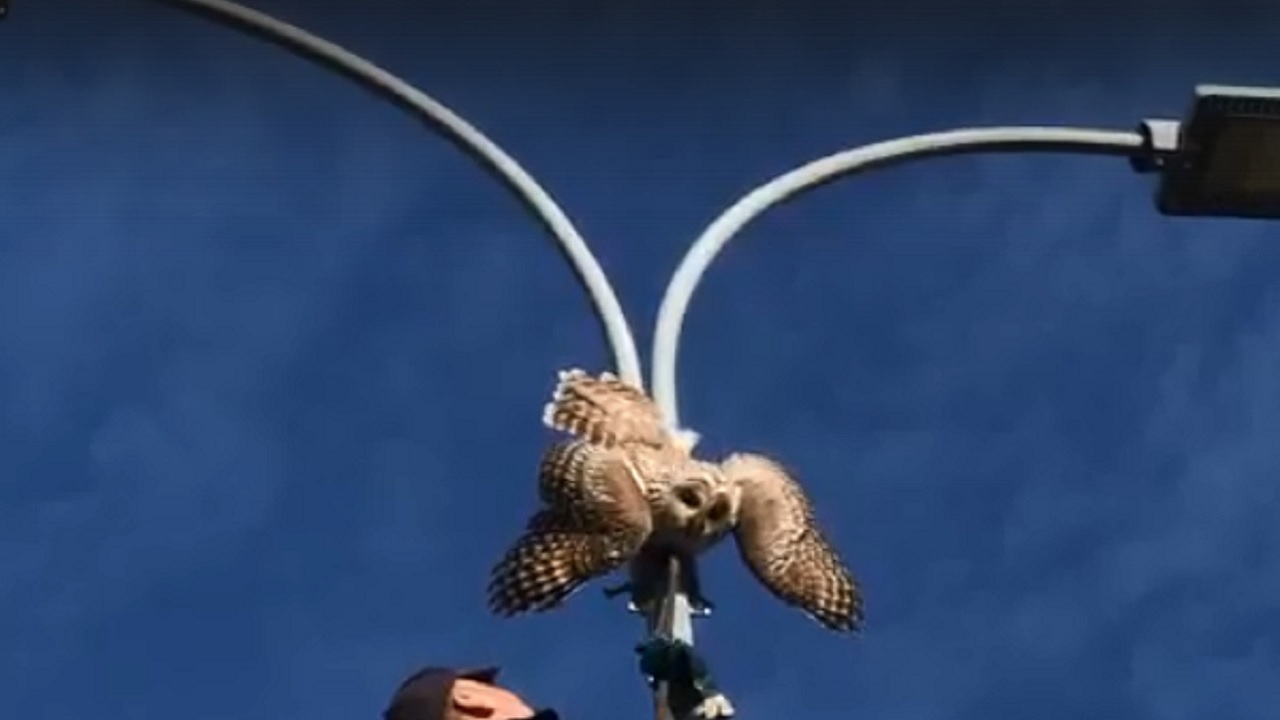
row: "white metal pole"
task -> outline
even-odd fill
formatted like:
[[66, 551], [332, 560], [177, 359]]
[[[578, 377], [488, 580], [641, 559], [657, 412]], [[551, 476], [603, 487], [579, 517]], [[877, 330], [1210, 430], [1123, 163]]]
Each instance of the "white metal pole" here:
[[676, 376], [678, 346], [685, 315], [692, 296], [709, 265], [732, 238], [754, 218], [802, 192], [844, 176], [914, 159], [963, 153], [1029, 151], [1085, 153], [1133, 157], [1149, 150], [1149, 142], [1140, 133], [1053, 127], [996, 127], [964, 129], [905, 137], [842, 151], [802, 165], [752, 190], [723, 212], [695, 241], [679, 265], [667, 287], [658, 314], [653, 342], [651, 391], [671, 425], [680, 426]]
[[296, 53], [336, 70], [413, 112], [443, 133], [494, 172], [505, 185], [517, 195], [543, 225], [548, 228], [588, 293], [601, 323], [620, 378], [643, 388], [641, 365], [632, 333], [616, 296], [603, 270], [584, 239], [554, 200], [513, 158], [477, 129], [442, 103], [385, 70], [329, 41], [266, 14], [226, 0], [155, 0], [207, 15], [226, 24], [260, 36]]

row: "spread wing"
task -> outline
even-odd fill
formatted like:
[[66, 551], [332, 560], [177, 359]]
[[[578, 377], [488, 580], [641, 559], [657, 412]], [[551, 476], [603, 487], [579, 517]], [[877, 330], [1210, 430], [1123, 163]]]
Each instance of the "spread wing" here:
[[665, 427], [656, 404], [640, 389], [625, 382], [608, 372], [593, 376], [580, 369], [560, 371], [551, 401], [544, 408], [543, 421], [548, 427], [610, 447], [628, 444], [640, 444], [659, 448], [668, 446], [672, 440]]
[[583, 438], [553, 444], [544, 452], [539, 467], [539, 497], [544, 504], [569, 518], [579, 527], [649, 527], [650, 511], [643, 489], [643, 480], [633, 457], [623, 449], [597, 445]]
[[554, 445], [545, 453], [539, 474], [540, 495], [546, 506], [532, 517], [522, 535], [493, 569], [488, 589], [490, 610], [504, 617], [531, 611], [544, 611], [559, 606], [569, 595], [589, 581], [614, 571], [636, 554], [651, 532], [652, 521], [646, 497], [631, 475], [624, 453], [580, 440]]
[[829, 629], [844, 632], [860, 630], [863, 623], [863, 597], [857, 581], [817, 525], [810, 503], [799, 484], [778, 464], [762, 456], [744, 453], [730, 456], [721, 465], [728, 481], [741, 489], [741, 500], [734, 536], [741, 556], [753, 575], [774, 595], [789, 605], [797, 607]]

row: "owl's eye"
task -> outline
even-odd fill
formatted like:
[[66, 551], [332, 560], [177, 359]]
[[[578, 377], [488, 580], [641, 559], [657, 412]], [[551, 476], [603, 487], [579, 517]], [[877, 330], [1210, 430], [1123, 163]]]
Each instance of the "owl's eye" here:
[[720, 498], [707, 512], [707, 518], [713, 522], [718, 522], [726, 517], [729, 510], [728, 503]]
[[702, 505], [702, 496], [693, 487], [681, 487], [676, 492], [676, 497], [680, 502], [690, 508], [696, 509]]

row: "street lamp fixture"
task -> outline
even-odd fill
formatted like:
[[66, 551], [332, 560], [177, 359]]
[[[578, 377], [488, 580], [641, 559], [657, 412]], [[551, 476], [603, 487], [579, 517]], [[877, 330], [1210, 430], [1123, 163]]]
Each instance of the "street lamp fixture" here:
[[1160, 172], [1161, 178], [1157, 193], [1157, 208], [1163, 214], [1171, 216], [1220, 216], [1251, 218], [1280, 218], [1280, 89], [1202, 85], [1195, 89], [1195, 100], [1185, 121], [1146, 120], [1138, 130], [1148, 140], [1151, 152], [1134, 158], [1134, 167], [1141, 172]]

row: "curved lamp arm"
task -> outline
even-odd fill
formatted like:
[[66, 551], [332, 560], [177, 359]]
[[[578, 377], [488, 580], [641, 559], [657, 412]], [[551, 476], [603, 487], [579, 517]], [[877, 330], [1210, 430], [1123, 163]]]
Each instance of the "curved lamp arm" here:
[[602, 326], [620, 376], [638, 387], [644, 387], [637, 349], [627, 321], [614, 292], [598, 262], [585, 241], [565, 214], [544, 189], [510, 156], [478, 130], [438, 101], [372, 63], [332, 43], [270, 16], [226, 0], [155, 0], [211, 16], [216, 20], [258, 36], [346, 75], [420, 117], [438, 129], [490, 170], [529, 208], [551, 233], [589, 295]]
[[754, 189], [721, 214], [696, 240], [679, 265], [667, 287], [657, 317], [652, 356], [652, 394], [671, 425], [680, 425], [676, 378], [678, 343], [688, 304], [707, 268], [728, 242], [755, 217], [798, 194], [844, 176], [913, 159], [956, 154], [999, 151], [1065, 152], [1136, 157], [1153, 151], [1150, 138], [1139, 133], [1051, 127], [996, 127], [956, 130], [900, 138], [839, 152], [798, 167]]
[[[808, 189], [812, 189], [843, 176], [916, 158], [988, 151], [1062, 151], [1135, 157], [1154, 152], [1150, 137], [1139, 133], [1113, 132], [1065, 128], [1009, 127], [1002, 128], [966, 129], [906, 137], [847, 150], [816, 160], [777, 177], [747, 194], [718, 217], [693, 244], [670, 280], [659, 309], [653, 343], [651, 391], [669, 426], [683, 435], [692, 448], [698, 437], [697, 433], [680, 425], [676, 379], [678, 343], [688, 305], [705, 271], [723, 248], [748, 223], [767, 210]], [[693, 633], [686, 589], [677, 583], [667, 588], [671, 612], [651, 620], [651, 626], [660, 625], [659, 633], [693, 645]], [[730, 704], [715, 718], [734, 714]]]

